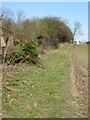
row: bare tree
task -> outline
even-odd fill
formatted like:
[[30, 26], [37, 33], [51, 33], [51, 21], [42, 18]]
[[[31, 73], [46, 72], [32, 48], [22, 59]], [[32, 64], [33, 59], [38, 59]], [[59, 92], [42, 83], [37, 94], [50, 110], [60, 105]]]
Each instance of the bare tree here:
[[17, 12], [17, 23], [19, 23], [20, 24], [25, 18], [24, 12], [20, 10], [20, 11]]
[[12, 10], [8, 8], [1, 8], [0, 11], [1, 12], [0, 15], [0, 21], [1, 21], [3, 26], [8, 28], [11, 29], [14, 23], [14, 14]]
[[13, 11], [8, 8], [2, 8], [1, 11], [1, 15], [0, 16], [1, 16], [3, 20], [12, 20], [14, 15]]
[[73, 32], [72, 43], [74, 42], [76, 36], [78, 35], [82, 35], [81, 28], [81, 24], [77, 21], [75, 21], [74, 24]]

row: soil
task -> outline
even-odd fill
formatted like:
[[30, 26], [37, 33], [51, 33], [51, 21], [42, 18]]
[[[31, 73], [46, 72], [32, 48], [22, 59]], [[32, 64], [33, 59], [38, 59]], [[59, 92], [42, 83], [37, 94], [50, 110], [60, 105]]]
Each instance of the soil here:
[[[80, 117], [88, 117], [88, 58], [87, 60], [88, 55], [86, 56], [84, 55], [80, 47], [81, 46], [76, 45], [78, 46], [72, 47], [71, 58], [73, 66], [73, 72], [75, 80], [75, 83], [74, 83], [76, 87], [77, 92], [79, 96], [79, 99], [77, 100], [79, 108], [80, 113], [79, 116]], [[79, 51], [81, 52], [77, 52], [78, 47], [80, 49]]]

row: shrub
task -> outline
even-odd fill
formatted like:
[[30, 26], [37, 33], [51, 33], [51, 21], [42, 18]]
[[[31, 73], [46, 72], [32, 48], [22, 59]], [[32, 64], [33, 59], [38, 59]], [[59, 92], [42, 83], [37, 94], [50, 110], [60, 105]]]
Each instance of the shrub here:
[[38, 62], [38, 58], [39, 52], [37, 45], [35, 41], [31, 41], [28, 43], [19, 42], [19, 46], [20, 48], [18, 50], [10, 52], [11, 53], [7, 56], [6, 60], [8, 64], [12, 63], [15, 64], [13, 63], [25, 62], [30, 63], [34, 63], [34, 64]]
[[14, 46], [18, 45], [20, 41], [16, 39], [14, 39], [13, 42]]

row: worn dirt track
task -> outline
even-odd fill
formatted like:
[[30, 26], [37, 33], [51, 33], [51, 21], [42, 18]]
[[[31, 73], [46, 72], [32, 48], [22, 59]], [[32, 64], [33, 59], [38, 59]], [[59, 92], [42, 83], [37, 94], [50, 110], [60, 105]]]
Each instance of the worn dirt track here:
[[79, 99], [77, 101], [79, 108], [80, 114], [79, 112], [79, 117], [86, 117], [88, 116], [88, 48], [89, 47], [85, 46], [87, 49], [87, 51], [84, 52], [83, 50], [84, 48], [82, 46], [78, 45], [74, 46], [76, 47], [72, 47], [71, 58], [73, 66], [73, 72], [75, 80], [75, 83], [74, 83], [76, 87], [76, 90], [79, 96]]

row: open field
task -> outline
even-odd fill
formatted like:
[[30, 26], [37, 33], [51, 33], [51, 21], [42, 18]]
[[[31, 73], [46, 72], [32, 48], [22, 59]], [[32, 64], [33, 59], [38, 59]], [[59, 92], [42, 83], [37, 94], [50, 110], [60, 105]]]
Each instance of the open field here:
[[88, 74], [87, 76], [88, 66], [88, 49], [87, 45], [78, 45], [73, 48], [73, 46], [67, 44], [57, 50], [47, 52], [46, 54], [41, 55], [42, 63], [44, 64], [44, 68], [39, 67], [32, 65], [31, 66], [24, 64], [20, 65], [20, 64], [12, 66], [9, 66], [9, 68], [5, 67], [5, 69], [7, 68], [6, 72], [4, 73], [3, 80], [3, 117], [20, 118], [69, 118], [86, 117], [87, 115], [87, 83]]

